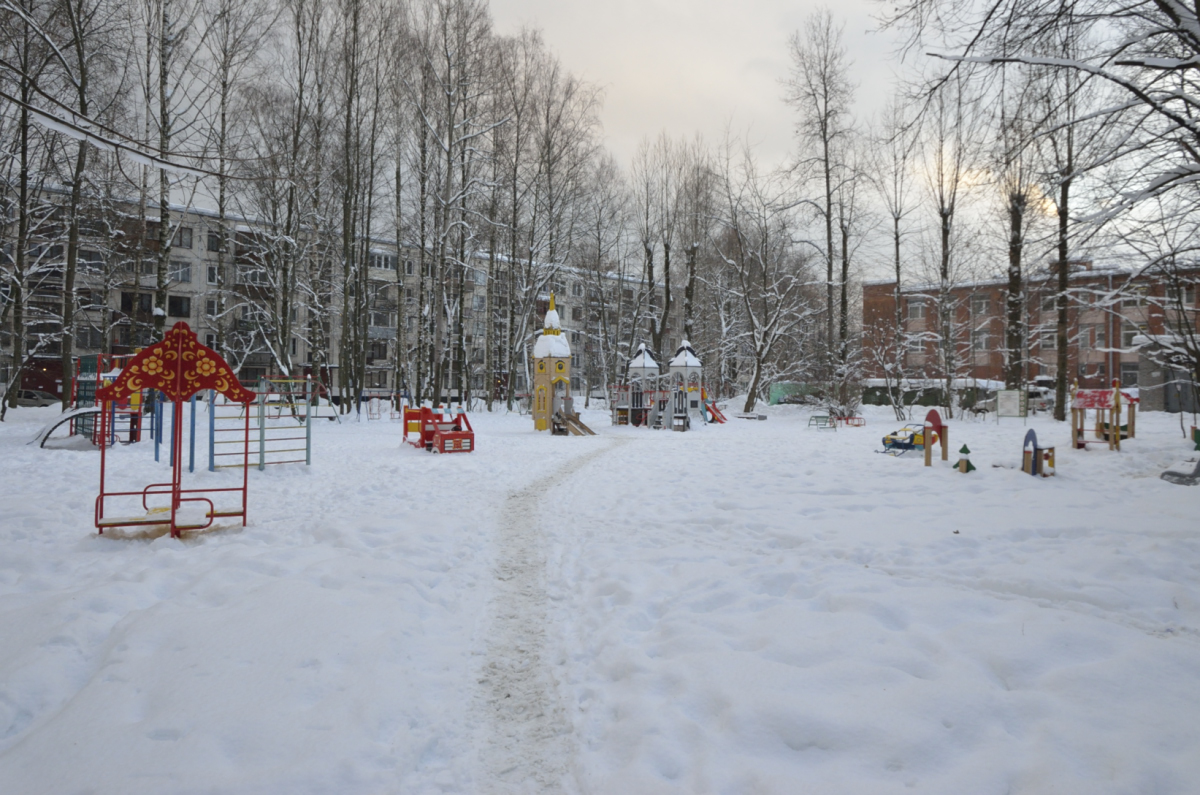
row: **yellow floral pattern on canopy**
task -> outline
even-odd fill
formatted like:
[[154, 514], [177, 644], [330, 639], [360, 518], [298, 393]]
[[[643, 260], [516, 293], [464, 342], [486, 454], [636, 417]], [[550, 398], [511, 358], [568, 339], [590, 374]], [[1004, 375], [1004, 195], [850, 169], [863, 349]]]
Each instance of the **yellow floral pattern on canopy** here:
[[120, 400], [145, 388], [161, 391], [170, 401], [186, 400], [199, 391], [212, 389], [234, 402], [248, 403], [254, 400], [256, 394], [244, 388], [223, 358], [214, 351], [201, 344], [185, 322], [177, 322], [160, 342], [140, 352], [129, 362], [115, 381], [97, 391], [97, 398], [102, 401]]

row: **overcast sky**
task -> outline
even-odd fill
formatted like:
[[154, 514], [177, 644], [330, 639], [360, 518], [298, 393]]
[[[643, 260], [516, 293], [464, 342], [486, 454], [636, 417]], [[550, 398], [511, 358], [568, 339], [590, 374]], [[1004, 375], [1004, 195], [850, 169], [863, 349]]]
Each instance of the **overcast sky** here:
[[663, 129], [675, 137], [701, 132], [710, 143], [718, 143], [727, 125], [755, 142], [763, 162], [778, 163], [791, 152], [793, 113], [782, 101], [782, 82], [789, 70], [787, 39], [813, 10], [827, 4], [844, 26], [844, 40], [854, 63], [853, 78], [858, 87], [858, 111], [864, 118], [876, 110], [888, 95], [895, 67], [889, 37], [873, 32], [876, 4], [868, 0], [839, 0], [835, 4], [814, 0], [522, 0], [490, 0], [495, 29], [500, 34], [513, 34], [523, 25], [542, 29], [547, 44], [569, 70], [604, 88], [603, 122], [607, 146], [626, 166], [643, 136], [655, 136]]

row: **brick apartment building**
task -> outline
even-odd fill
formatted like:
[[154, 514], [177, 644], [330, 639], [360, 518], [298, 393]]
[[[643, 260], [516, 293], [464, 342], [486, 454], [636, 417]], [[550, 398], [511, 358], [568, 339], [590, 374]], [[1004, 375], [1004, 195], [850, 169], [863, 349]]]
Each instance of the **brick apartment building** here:
[[[1141, 365], [1137, 338], [1143, 334], [1159, 335], [1184, 326], [1200, 333], [1196, 283], [1200, 268], [1171, 287], [1159, 279], [1123, 268], [1094, 266], [1090, 260], [1070, 263], [1068, 356], [1069, 380], [1088, 388], [1106, 387], [1115, 376], [1126, 386], [1138, 385]], [[950, 289], [951, 325], [958, 365], [955, 378], [1003, 381], [1007, 279], [995, 279], [955, 285]], [[900, 296], [904, 339], [903, 360], [906, 378], [945, 378], [939, 353], [938, 290], [936, 285], [903, 286]], [[1026, 381], [1033, 383], [1038, 376], [1055, 377], [1057, 364], [1057, 274], [1045, 269], [1026, 277]], [[896, 282], [875, 281], [863, 284], [863, 325], [864, 364], [867, 378], [882, 378], [895, 335]], [[1178, 308], [1180, 299], [1184, 308], [1182, 317]]]

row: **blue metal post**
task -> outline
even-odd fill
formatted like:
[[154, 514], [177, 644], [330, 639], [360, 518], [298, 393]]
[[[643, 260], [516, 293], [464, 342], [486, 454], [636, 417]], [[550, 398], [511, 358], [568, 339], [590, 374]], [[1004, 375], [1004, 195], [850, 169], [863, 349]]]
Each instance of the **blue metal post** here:
[[173, 399], [172, 404], [172, 430], [170, 450], [170, 465], [174, 468], [177, 455], [181, 455], [181, 451], [176, 451], [176, 430], [177, 424], [182, 419], [177, 416], [178, 405]]

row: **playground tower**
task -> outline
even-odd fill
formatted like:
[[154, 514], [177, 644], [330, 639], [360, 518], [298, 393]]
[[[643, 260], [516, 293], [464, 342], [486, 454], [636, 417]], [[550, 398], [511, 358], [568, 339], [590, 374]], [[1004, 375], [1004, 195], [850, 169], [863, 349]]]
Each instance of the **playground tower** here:
[[534, 365], [532, 411], [536, 430], [541, 431], [548, 429], [556, 433], [566, 433], [566, 429], [560, 430], [554, 426], [554, 418], [571, 414], [570, 381], [571, 355], [570, 344], [561, 331], [561, 322], [555, 307], [555, 296], [551, 293], [549, 307], [545, 317], [543, 333], [536, 341], [533, 352]]
[[[691, 419], [702, 420], [702, 397], [701, 393], [702, 375], [702, 365], [689, 341], [684, 339], [668, 365], [675, 405], [673, 413], [675, 418], [686, 415], [686, 424], [690, 425]], [[677, 427], [679, 423], [672, 423]]]

